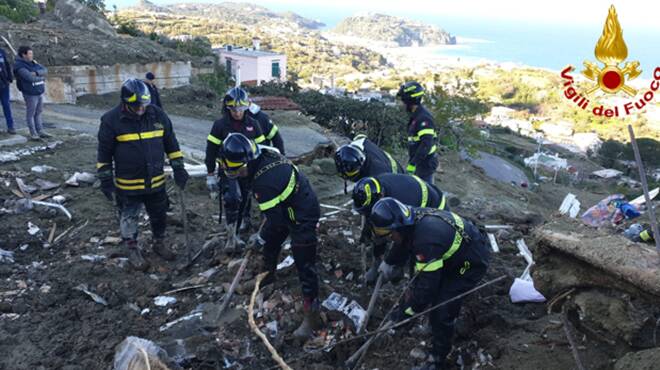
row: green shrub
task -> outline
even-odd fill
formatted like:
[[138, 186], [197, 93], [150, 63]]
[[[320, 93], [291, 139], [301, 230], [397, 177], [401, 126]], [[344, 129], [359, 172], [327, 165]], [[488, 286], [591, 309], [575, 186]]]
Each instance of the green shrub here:
[[35, 3], [31, 0], [4, 0], [0, 2], [0, 16], [3, 16], [14, 22], [26, 22], [32, 19], [38, 15], [38, 9]]
[[217, 65], [214, 70], [213, 74], [200, 75], [199, 78], [202, 82], [206, 83], [218, 96], [224, 96], [229, 87], [229, 77], [226, 72], [225, 67]]

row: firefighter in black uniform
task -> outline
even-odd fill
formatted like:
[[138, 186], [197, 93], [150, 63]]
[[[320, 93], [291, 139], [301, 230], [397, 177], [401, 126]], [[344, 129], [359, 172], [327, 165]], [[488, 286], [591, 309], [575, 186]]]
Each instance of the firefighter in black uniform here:
[[[368, 216], [374, 204], [383, 197], [391, 197], [407, 205], [415, 207], [426, 207], [444, 210], [449, 210], [445, 196], [435, 185], [429, 184], [415, 175], [410, 175], [385, 173], [376, 176], [363, 178], [355, 184], [352, 194], [354, 209], [364, 216]], [[375, 238], [373, 250], [374, 262], [366, 275], [367, 282], [371, 283], [375, 281], [377, 277], [382, 258], [386, 250], [386, 238]], [[370, 233], [371, 227], [363, 227], [363, 233]]]
[[355, 182], [364, 177], [373, 176], [384, 173], [404, 173], [403, 169], [399, 163], [388, 153], [377, 146], [364, 135], [357, 135], [350, 144], [343, 145], [336, 150], [334, 157], [335, 165], [340, 176], [346, 180], [350, 180]]
[[153, 235], [152, 249], [165, 260], [173, 260], [176, 256], [164, 245], [168, 201], [165, 184], [164, 157], [167, 156], [173, 169], [175, 183], [183, 190], [188, 179], [188, 175], [184, 167], [183, 157], [169, 118], [160, 108], [150, 104], [151, 99], [148, 88], [141, 80], [129, 79], [121, 87], [121, 104], [106, 113], [102, 116], [98, 136], [98, 147], [97, 162], [98, 176], [101, 181], [101, 190], [111, 201], [114, 193], [120, 212], [120, 223], [121, 235], [129, 251], [129, 261], [137, 270], [145, 270], [148, 266], [141, 253], [137, 243], [138, 220], [140, 208], [144, 205], [149, 216]]
[[[207, 138], [207, 142], [205, 163], [207, 168], [207, 188], [213, 193], [217, 193], [222, 186], [222, 196], [219, 202], [220, 206], [220, 222], [222, 222], [222, 209], [224, 204], [225, 218], [228, 234], [226, 252], [233, 252], [237, 243], [242, 243], [236, 234], [236, 226], [237, 222], [246, 229], [249, 228], [249, 216], [244, 218], [245, 214], [249, 215], [249, 201], [244, 184], [236, 179], [229, 179], [220, 171], [217, 176], [215, 172], [218, 155], [223, 140], [231, 133], [241, 133], [258, 144], [264, 144], [267, 140], [264, 130], [273, 134], [272, 138], [280, 137], [269, 120], [261, 123], [250, 114], [246, 114], [250, 105], [247, 92], [239, 87], [234, 87], [227, 92], [223, 100], [223, 117], [214, 122], [211, 132]], [[244, 211], [244, 215], [239, 215], [240, 210]], [[217, 182], [220, 178], [220, 186]]]
[[248, 114], [259, 122], [261, 129], [266, 139], [260, 144], [270, 146], [277, 148], [282, 155], [286, 155], [285, 152], [284, 143], [279, 130], [278, 126], [274, 124], [270, 117], [256, 104], [254, 102], [250, 102]]
[[[394, 310], [391, 320], [397, 322], [422, 311], [426, 308], [452, 298], [475, 287], [485, 274], [489, 264], [490, 252], [485, 235], [471, 222], [451, 212], [428, 208], [414, 208], [403, 204], [395, 199], [386, 197], [378, 201], [372, 209], [369, 219], [376, 235], [387, 236], [395, 243], [395, 247], [413, 254], [416, 260], [415, 268], [417, 275], [405, 298], [405, 302]], [[462, 300], [458, 299], [430, 312], [430, 323], [432, 328], [434, 369], [446, 369], [446, 357], [451, 350], [455, 321], [460, 311]], [[398, 262], [390, 260], [391, 252], [386, 259], [387, 264], [380, 271], [386, 275], [392, 270], [390, 263]]]
[[424, 89], [418, 82], [413, 81], [402, 84], [396, 96], [402, 100], [406, 107], [406, 111], [410, 114], [410, 119], [407, 127], [408, 137], [408, 142], [409, 162], [406, 168], [407, 172], [418, 176], [430, 184], [434, 183], [434, 174], [439, 162], [436, 154], [437, 150], [435, 124], [432, 116], [425, 107], [421, 105], [422, 96], [426, 93]]
[[304, 319], [299, 328], [294, 331], [294, 336], [298, 338], [307, 338], [321, 326], [318, 295], [319, 285], [316, 267], [317, 225], [320, 215], [320, 209], [318, 200], [306, 177], [289, 161], [285, 157], [268, 147], [259, 146], [240, 133], [228, 134], [223, 143], [220, 155], [222, 169], [228, 178], [242, 178], [251, 189], [260, 210], [266, 217], [266, 222], [258, 238], [263, 242], [263, 252], [264, 268], [269, 274], [264, 281], [264, 284], [274, 282], [275, 272], [282, 243], [290, 236], [293, 255], [302, 289], [304, 314]]

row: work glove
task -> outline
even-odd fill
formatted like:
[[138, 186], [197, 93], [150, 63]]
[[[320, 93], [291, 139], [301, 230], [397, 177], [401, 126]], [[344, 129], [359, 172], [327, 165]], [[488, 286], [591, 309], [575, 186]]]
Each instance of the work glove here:
[[108, 200], [113, 201], [113, 196], [116, 190], [116, 186], [115, 188], [113, 173], [111, 169], [104, 169], [98, 173], [98, 177], [101, 182], [100, 188], [102, 192]]
[[176, 184], [179, 188], [183, 190], [189, 178], [189, 175], [185, 169], [186, 168], [180, 167], [182, 168], [173, 168], [173, 174], [174, 180]]
[[395, 275], [395, 266], [391, 265], [384, 261], [383, 260], [379, 266], [378, 271], [383, 277], [383, 281], [386, 282], [391, 281], [394, 279]]
[[216, 174], [211, 174], [207, 176], [206, 182], [208, 190], [212, 193], [216, 193], [219, 192], [219, 188], [217, 176], [214, 175]]
[[416, 165], [412, 164], [408, 164], [406, 168], [407, 173], [410, 174], [414, 174], [416, 170]]
[[113, 201], [113, 196], [116, 190], [113, 178], [111, 177], [112, 178], [102, 179], [101, 182], [101, 187], [100, 185], [101, 190], [108, 200]]

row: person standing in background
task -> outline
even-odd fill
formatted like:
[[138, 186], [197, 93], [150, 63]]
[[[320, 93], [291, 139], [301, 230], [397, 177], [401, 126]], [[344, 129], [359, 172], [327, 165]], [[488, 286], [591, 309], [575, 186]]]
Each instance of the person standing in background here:
[[11, 65], [4, 50], [0, 48], [0, 100], [7, 126], [7, 132], [13, 135], [17, 133], [14, 128], [10, 102], [10, 86], [13, 81], [13, 75]]
[[41, 140], [39, 139], [52, 137], [44, 131], [41, 117], [43, 106], [43, 95], [45, 91], [45, 81], [47, 73], [47, 69], [33, 60], [33, 50], [28, 46], [20, 46], [18, 52], [14, 66], [14, 75], [16, 76], [18, 89], [22, 92], [26, 106], [26, 122], [30, 132], [31, 140]]
[[151, 96], [151, 104], [155, 105], [162, 109], [162, 105], [158, 88], [155, 84], [155, 75], [151, 72], [147, 72], [145, 76], [146, 78], [144, 81], [148, 88], [150, 92]]

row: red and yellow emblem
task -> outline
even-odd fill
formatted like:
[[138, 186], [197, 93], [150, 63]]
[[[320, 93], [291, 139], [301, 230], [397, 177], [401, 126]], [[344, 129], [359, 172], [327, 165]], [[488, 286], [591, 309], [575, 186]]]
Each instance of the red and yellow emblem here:
[[622, 91], [631, 96], [635, 96], [638, 91], [626, 84], [626, 80], [630, 81], [639, 76], [642, 72], [639, 68], [640, 63], [637, 61], [632, 61], [626, 62], [622, 69], [618, 66], [628, 58], [628, 51], [627, 46], [623, 38], [623, 31], [619, 23], [616, 8], [612, 5], [609, 10], [602, 34], [597, 43], [595, 49], [595, 57], [605, 66], [602, 68], [595, 63], [588, 61], [583, 62], [585, 69], [581, 73], [590, 80], [594, 81], [595, 85], [586, 91], [587, 95], [594, 93], [598, 89], [609, 94], [616, 94], [617, 92]]

